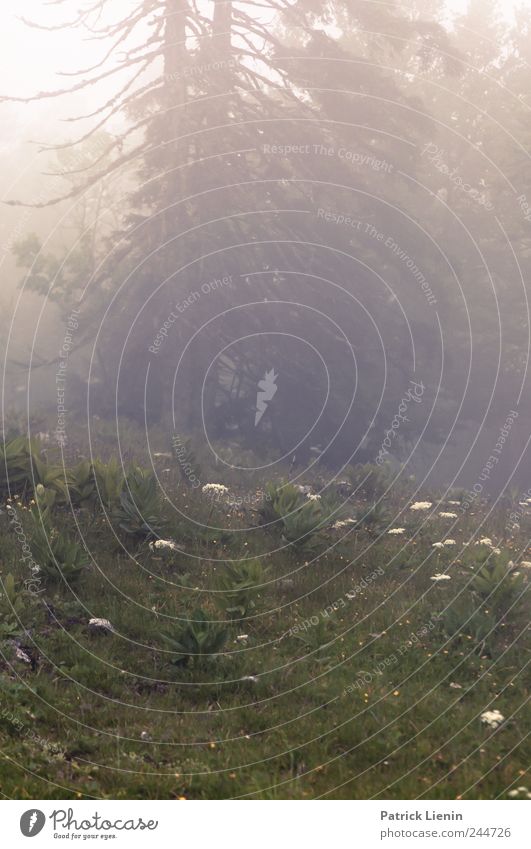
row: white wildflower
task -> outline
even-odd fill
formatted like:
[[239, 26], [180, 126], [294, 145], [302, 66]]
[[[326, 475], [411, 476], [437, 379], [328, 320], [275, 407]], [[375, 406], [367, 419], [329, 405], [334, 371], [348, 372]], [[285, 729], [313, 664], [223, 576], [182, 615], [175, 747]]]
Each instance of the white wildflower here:
[[236, 641], [243, 643], [247, 642], [249, 635], [247, 634], [241, 634], [236, 637]]
[[432, 544], [432, 547], [437, 548], [442, 548], [444, 547], [444, 543], [442, 542], [436, 542]]
[[102, 618], [91, 618], [88, 624], [90, 629], [99, 630], [113, 632], [114, 628], [108, 619]]
[[17, 659], [22, 660], [24, 663], [31, 664], [31, 659], [29, 655], [24, 650], [17, 646], [15, 652]]
[[306, 497], [307, 497], [308, 500], [313, 501], [317, 501], [321, 500], [321, 495], [319, 494], [308, 493]]
[[476, 541], [475, 545], [485, 545], [491, 547], [492, 547], [493, 544], [491, 539], [489, 538], [485, 537], [481, 539]]
[[451, 579], [451, 576], [446, 574], [436, 573], [435, 575], [430, 578], [430, 580], [437, 582], [449, 580]]
[[501, 554], [501, 550], [499, 548], [495, 547], [492, 548], [492, 553], [496, 554], [494, 555], [499, 555]]
[[457, 518], [457, 514], [454, 512], [444, 512], [444, 511], [439, 513], [440, 518]]
[[173, 540], [167, 540], [159, 539], [149, 543], [149, 547], [152, 551], [157, 550], [170, 550], [175, 551], [180, 549]]
[[332, 530], [338, 530], [356, 523], [356, 519], [352, 518], [341, 520], [336, 521], [332, 526]]
[[459, 506], [461, 502], [453, 500], [450, 500], [446, 503], [452, 506]]
[[217, 496], [218, 497], [225, 494], [229, 492], [228, 488], [224, 485], [216, 483], [206, 483], [202, 488], [202, 492], [207, 495]]
[[386, 532], [390, 535], [400, 535], [404, 533], [406, 529], [402, 528], [393, 528]]
[[449, 687], [453, 689], [462, 689], [462, 685], [461, 685], [458, 683], [454, 682], [450, 682]]
[[518, 789], [514, 789], [510, 791], [509, 790], [508, 796], [512, 798], [518, 797], [519, 793]]
[[522, 567], [527, 568], [531, 568], [531, 561], [521, 561], [519, 565]]
[[453, 539], [445, 539], [443, 543], [444, 546], [451, 546], [456, 545], [456, 541]]
[[242, 677], [241, 681], [247, 681], [253, 683], [258, 683], [259, 679], [257, 676], [253, 675], [248, 675], [243, 677]]
[[411, 505], [409, 509], [416, 511], [421, 511], [430, 509], [432, 506], [432, 502], [426, 501], [418, 501]]
[[481, 722], [489, 726], [490, 728], [495, 729], [497, 728], [504, 722], [505, 718], [502, 713], [498, 710], [490, 710], [484, 712], [481, 716]]

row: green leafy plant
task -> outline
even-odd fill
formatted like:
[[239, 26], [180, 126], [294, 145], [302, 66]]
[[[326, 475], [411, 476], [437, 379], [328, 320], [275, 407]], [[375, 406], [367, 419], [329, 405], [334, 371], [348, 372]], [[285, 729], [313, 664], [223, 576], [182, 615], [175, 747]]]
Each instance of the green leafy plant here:
[[300, 630], [295, 626], [292, 631], [292, 637], [303, 644], [305, 653], [310, 654], [309, 662], [324, 665], [328, 664], [335, 656], [333, 649], [333, 645], [335, 641], [335, 630], [336, 624], [333, 617], [326, 617], [320, 616], [315, 624]]
[[475, 646], [475, 651], [481, 654], [486, 651], [492, 654], [493, 645], [497, 632], [497, 620], [496, 616], [477, 605], [469, 594], [457, 599], [444, 613], [441, 618], [442, 632], [448, 637], [460, 640], [471, 640]]
[[35, 497], [36, 505], [32, 509], [33, 520], [37, 522], [39, 514], [44, 522], [50, 522], [52, 511], [56, 501], [57, 493], [54, 489], [46, 489], [45, 485], [38, 483], [35, 489]]
[[34, 519], [35, 529], [30, 542], [30, 547], [34, 558], [48, 581], [56, 582], [63, 578], [69, 583], [78, 578], [91, 561], [85, 548], [67, 534], [51, 527], [48, 521], [41, 519], [34, 513]]
[[68, 471], [64, 466], [49, 464], [35, 453], [32, 456], [32, 469], [33, 479], [37, 485], [40, 484], [46, 488], [54, 491], [59, 495], [66, 500], [68, 485]]
[[324, 521], [321, 505], [318, 499], [309, 499], [296, 487], [291, 484], [282, 484], [268, 483], [265, 489], [265, 498], [260, 511], [263, 523], [279, 522], [282, 537], [296, 547], [312, 547], [316, 541], [313, 537], [323, 527]]
[[0, 494], [23, 493], [40, 484], [48, 489], [52, 489], [63, 497], [66, 497], [68, 472], [63, 466], [50, 464], [39, 455], [39, 443], [24, 436], [18, 436], [0, 445]]
[[327, 524], [338, 521], [344, 518], [351, 517], [352, 513], [352, 506], [344, 503], [344, 499], [339, 497], [338, 493], [327, 489], [327, 491], [322, 493], [320, 501], [320, 508], [323, 520]]
[[480, 567], [472, 582], [473, 591], [499, 613], [505, 612], [516, 598], [522, 591], [524, 578], [520, 575], [514, 575], [506, 562], [501, 558], [495, 558], [491, 559]]
[[97, 495], [106, 510], [111, 510], [119, 503], [124, 483], [124, 476], [122, 467], [116, 458], [113, 458], [106, 463], [99, 459], [95, 459], [92, 465], [94, 478], [97, 489]]
[[376, 501], [382, 496], [389, 487], [392, 477], [391, 466], [387, 463], [377, 464], [368, 463], [364, 464], [358, 464], [347, 469], [347, 475], [353, 487], [353, 489], [365, 496], [367, 500], [371, 502]]
[[96, 487], [95, 472], [93, 466], [89, 460], [82, 460], [70, 470], [68, 477], [68, 490], [71, 502], [74, 506], [79, 507], [85, 506], [94, 501], [96, 494]]
[[313, 500], [308, 500], [293, 512], [283, 517], [283, 529], [282, 534], [285, 539], [296, 547], [308, 549], [314, 547], [317, 542], [316, 536], [323, 525], [323, 518], [319, 501]]
[[306, 500], [298, 489], [294, 485], [272, 482], [268, 482], [265, 487], [265, 496], [259, 511], [264, 524], [268, 524], [280, 520], [288, 513], [294, 510]]
[[146, 539], [151, 539], [159, 536], [166, 523], [161, 514], [161, 505], [155, 476], [150, 472], [135, 465], [128, 474], [123, 488], [120, 494], [119, 503], [113, 512], [113, 517], [123, 531], [129, 535]]
[[264, 582], [266, 571], [258, 559], [236, 563], [226, 563], [224, 572], [218, 581], [219, 589], [224, 592], [216, 594], [216, 602], [229, 618], [233, 620], [245, 619], [255, 609], [260, 587]]
[[21, 493], [32, 484], [32, 459], [37, 448], [27, 437], [19, 436], [0, 444], [0, 493], [4, 496], [11, 493]]
[[160, 635], [169, 647], [175, 653], [171, 662], [178, 665], [200, 665], [211, 659], [215, 655], [220, 652], [228, 637], [228, 629], [212, 619], [208, 613], [199, 607], [194, 611], [190, 620], [179, 627], [175, 633], [170, 635], [164, 633]]
[[375, 503], [367, 510], [359, 516], [359, 526], [364, 529], [369, 533], [377, 535], [383, 532], [390, 522], [391, 518], [391, 514], [387, 508], [381, 503]]
[[1, 599], [0, 614], [0, 640], [5, 640], [11, 638], [19, 637], [23, 632], [17, 619], [17, 614], [21, 613], [24, 607], [23, 593], [16, 589], [15, 580], [13, 574], [9, 573], [3, 581], [3, 591]]

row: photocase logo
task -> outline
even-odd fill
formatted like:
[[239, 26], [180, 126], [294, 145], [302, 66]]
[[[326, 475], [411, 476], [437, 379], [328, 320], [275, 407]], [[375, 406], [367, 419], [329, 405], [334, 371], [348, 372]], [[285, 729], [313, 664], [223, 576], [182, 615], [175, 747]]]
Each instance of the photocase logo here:
[[31, 809], [22, 814], [20, 821], [20, 829], [23, 835], [27, 837], [33, 837], [40, 833], [45, 824], [46, 820], [45, 814], [41, 811], [37, 809]]
[[268, 404], [273, 398], [277, 391], [276, 379], [279, 376], [275, 374], [274, 369], [269, 370], [271, 371], [266, 371], [263, 379], [259, 381], [257, 385], [258, 387], [255, 420], [255, 427], [257, 426], [266, 411]]

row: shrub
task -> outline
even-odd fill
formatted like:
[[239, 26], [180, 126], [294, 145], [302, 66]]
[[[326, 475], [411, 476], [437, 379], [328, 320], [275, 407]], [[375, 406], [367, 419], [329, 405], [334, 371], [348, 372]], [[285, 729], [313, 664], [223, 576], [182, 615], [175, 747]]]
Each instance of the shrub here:
[[353, 487], [358, 493], [362, 493], [369, 501], [377, 501], [385, 492], [389, 487], [392, 477], [391, 466], [387, 463], [377, 464], [367, 463], [365, 464], [358, 464], [347, 469], [347, 475]]
[[316, 541], [313, 537], [323, 526], [325, 522], [319, 500], [307, 499], [299, 489], [291, 484], [281, 484], [269, 483], [266, 487], [266, 497], [260, 511], [264, 523], [279, 522], [283, 538], [296, 547], [305, 548], [312, 547]]
[[152, 539], [158, 537], [166, 524], [161, 514], [161, 507], [156, 478], [152, 473], [139, 467], [133, 467], [127, 477], [119, 497], [119, 504], [113, 509], [113, 518], [126, 534], [145, 539]]
[[219, 580], [219, 589], [224, 592], [216, 594], [216, 602], [224, 611], [228, 618], [233, 620], [246, 618], [256, 607], [259, 587], [265, 580], [265, 571], [259, 560], [250, 560], [235, 564], [226, 563], [224, 573]]
[[192, 617], [186, 624], [180, 625], [174, 634], [170, 635], [164, 633], [160, 635], [175, 654], [171, 662], [178, 665], [200, 665], [211, 659], [213, 655], [218, 654], [226, 641], [228, 634], [228, 629], [215, 621], [203, 609], [199, 608], [193, 612]]
[[93, 461], [93, 473], [99, 499], [106, 510], [110, 510], [119, 503], [124, 483], [124, 474], [121, 466], [116, 458], [112, 458], [107, 464], [98, 458]]
[[68, 583], [78, 578], [91, 561], [85, 548], [67, 534], [51, 527], [49, 519], [43, 514], [39, 516], [37, 508], [32, 508], [32, 514], [34, 529], [30, 543], [31, 552], [35, 561], [49, 581], [56, 582], [62, 577]]
[[21, 635], [22, 630], [16, 616], [22, 612], [24, 604], [22, 593], [16, 589], [14, 576], [10, 573], [5, 578], [3, 582], [3, 590], [0, 609], [0, 640], [12, 639]]

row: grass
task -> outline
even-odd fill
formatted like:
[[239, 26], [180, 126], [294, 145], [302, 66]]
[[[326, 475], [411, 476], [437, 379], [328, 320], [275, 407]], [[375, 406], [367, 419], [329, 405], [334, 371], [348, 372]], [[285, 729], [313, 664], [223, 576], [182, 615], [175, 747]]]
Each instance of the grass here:
[[[166, 494], [188, 519], [183, 519], [166, 500], [160, 508], [166, 523], [164, 537], [175, 540], [182, 550], [149, 549], [148, 541], [127, 533], [100, 510], [53, 506], [53, 522], [60, 534], [83, 541], [91, 560], [70, 582], [45, 574], [35, 593], [23, 588], [30, 571], [8, 513], [0, 516], [1, 576], [14, 575], [1, 600], [0, 735], [3, 757], [0, 767], [0, 790], [5, 796], [22, 799], [124, 798], [399, 799], [498, 798], [521, 783], [530, 758], [525, 746], [526, 667], [529, 649], [525, 641], [527, 566], [516, 580], [509, 560], [526, 559], [529, 524], [526, 511], [516, 535], [503, 537], [508, 508], [479, 503], [453, 520], [437, 518], [437, 512], [457, 510], [444, 500], [434, 513], [409, 511], [413, 482], [398, 483], [383, 497], [384, 513], [406, 531], [392, 537], [383, 519], [331, 529], [332, 518], [307, 545], [289, 545], [276, 522], [261, 526], [256, 495], [246, 501], [235, 477], [225, 480], [232, 494], [243, 496], [235, 509], [222, 498], [213, 501], [187, 486], [175, 464], [165, 458], [155, 463]], [[227, 631], [227, 639], [212, 657], [181, 658], [164, 635], [179, 639], [198, 608]], [[242, 619], [219, 600], [227, 584], [226, 560], [236, 569], [240, 560], [259, 561], [265, 570]], [[482, 595], [474, 581], [483, 564], [502, 563], [506, 579]], [[22, 529], [31, 541], [30, 492], [13, 501]], [[365, 516], [373, 505], [358, 493], [334, 517]], [[494, 708], [506, 718], [497, 729], [488, 728], [479, 717]], [[110, 620], [112, 634], [87, 626], [93, 616]], [[501, 554], [472, 543], [478, 537], [491, 535]], [[454, 538], [457, 545], [434, 549], [433, 542]], [[437, 506], [440, 498], [434, 492], [421, 494]], [[432, 582], [433, 575], [446, 572], [452, 579]]]

